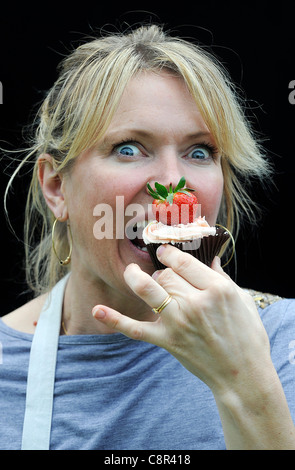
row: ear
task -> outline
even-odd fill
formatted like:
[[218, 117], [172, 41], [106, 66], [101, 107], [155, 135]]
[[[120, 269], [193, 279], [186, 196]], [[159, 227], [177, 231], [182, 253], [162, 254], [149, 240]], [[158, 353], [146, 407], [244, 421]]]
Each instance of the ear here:
[[59, 219], [59, 221], [64, 221], [68, 219], [68, 212], [63, 189], [63, 177], [55, 171], [54, 166], [54, 161], [52, 157], [48, 154], [41, 154], [38, 159], [38, 175], [39, 181], [44, 197], [49, 208], [53, 213], [55, 217]]

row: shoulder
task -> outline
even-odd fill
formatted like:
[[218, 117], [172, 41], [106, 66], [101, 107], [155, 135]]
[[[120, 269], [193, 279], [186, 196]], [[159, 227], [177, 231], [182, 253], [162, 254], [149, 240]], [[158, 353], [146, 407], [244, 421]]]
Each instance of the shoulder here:
[[279, 296], [274, 294], [269, 293], [265, 293], [251, 289], [242, 289], [251, 295], [256, 304], [258, 308], [263, 309], [283, 299]]
[[2, 321], [9, 327], [14, 329], [25, 333], [29, 333], [33, 334], [35, 331], [35, 327], [41, 313], [47, 294], [45, 294], [32, 300], [15, 310], [2, 317]]
[[272, 350], [277, 349], [279, 356], [285, 350], [289, 348], [290, 344], [293, 344], [295, 339], [295, 299], [282, 299], [268, 306], [260, 312], [261, 318], [269, 337]]
[[292, 418], [295, 423], [295, 403], [294, 399], [295, 379], [295, 299], [284, 299], [277, 296], [273, 296], [269, 294], [256, 293], [256, 295], [266, 300], [260, 300], [262, 306], [257, 308], [269, 338], [270, 346], [270, 351], [273, 364], [280, 380], [284, 391]]
[[250, 289], [243, 289], [251, 295], [256, 304], [262, 321], [272, 343], [276, 337], [282, 337], [291, 336], [295, 338], [295, 299], [283, 298], [277, 295], [255, 291]]

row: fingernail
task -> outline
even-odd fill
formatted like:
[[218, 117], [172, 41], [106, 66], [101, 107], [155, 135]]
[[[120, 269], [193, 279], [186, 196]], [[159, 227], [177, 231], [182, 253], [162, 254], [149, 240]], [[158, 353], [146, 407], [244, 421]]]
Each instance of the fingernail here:
[[157, 279], [161, 272], [161, 270], [159, 270], [155, 271], [152, 275], [152, 277], [155, 281]]
[[216, 256], [215, 257], [216, 262], [220, 267], [221, 265], [221, 261], [220, 257]]
[[164, 252], [166, 247], [167, 246], [162, 244], [157, 250], [157, 257], [160, 257]]
[[92, 311], [92, 315], [97, 319], [101, 319], [105, 317], [105, 311], [99, 308], [100, 307], [95, 307]]
[[136, 269], [140, 271], [141, 271], [140, 267], [136, 264], [134, 263], [130, 263], [132, 264], [127, 265], [124, 272], [125, 273], [131, 269], [134, 269], [132, 270]]

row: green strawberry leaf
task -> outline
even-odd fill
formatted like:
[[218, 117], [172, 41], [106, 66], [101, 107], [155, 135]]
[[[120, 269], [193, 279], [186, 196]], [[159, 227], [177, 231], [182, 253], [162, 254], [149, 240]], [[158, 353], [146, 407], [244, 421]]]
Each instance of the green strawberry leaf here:
[[170, 205], [174, 204], [173, 203], [174, 193], [169, 193], [166, 199], [166, 200], [169, 204]]
[[156, 188], [158, 193], [162, 198], [166, 198], [168, 195], [168, 191], [166, 187], [156, 182], [155, 183], [155, 188]]
[[174, 191], [174, 193], [178, 192], [178, 191], [184, 187], [185, 187], [185, 185], [186, 181], [184, 177], [181, 177], [181, 178], [179, 182], [175, 188]]
[[189, 190], [191, 189], [187, 190], [189, 188], [183, 189], [177, 192], [185, 194], [189, 196], [191, 195], [191, 191], [195, 191], [193, 190]]
[[151, 187], [149, 183], [147, 183], [147, 187], [150, 194], [153, 198], [158, 199], [159, 199], [159, 197], [158, 193], [154, 191]]
[[166, 201], [171, 205], [173, 204], [173, 198], [175, 193], [180, 192], [190, 196], [190, 192], [194, 192], [194, 189], [186, 188], [185, 185], [186, 182], [185, 177], [181, 177], [179, 182], [175, 188], [173, 189], [171, 182], [168, 189], [163, 185], [157, 182], [155, 182], [155, 189], [152, 189], [149, 183], [147, 183], [147, 187], [150, 195], [155, 199], [157, 200]]

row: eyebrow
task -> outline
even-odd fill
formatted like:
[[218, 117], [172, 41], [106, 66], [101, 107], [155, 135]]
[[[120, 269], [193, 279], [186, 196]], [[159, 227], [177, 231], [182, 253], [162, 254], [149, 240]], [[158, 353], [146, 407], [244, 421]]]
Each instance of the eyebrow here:
[[[111, 131], [109, 134], [107, 131], [102, 141], [103, 145], [109, 142], [115, 140], [124, 134], [127, 136], [129, 134], [130, 137], [138, 135], [139, 137], [146, 138], [151, 138], [155, 136], [155, 133], [142, 129], [132, 128], [120, 129], [116, 131]], [[201, 138], [209, 138], [213, 139], [212, 132], [204, 130], [206, 131], [201, 131], [188, 134], [183, 134], [183, 137], [188, 140], [197, 140]], [[158, 134], [160, 134], [160, 130], [159, 132]]]

